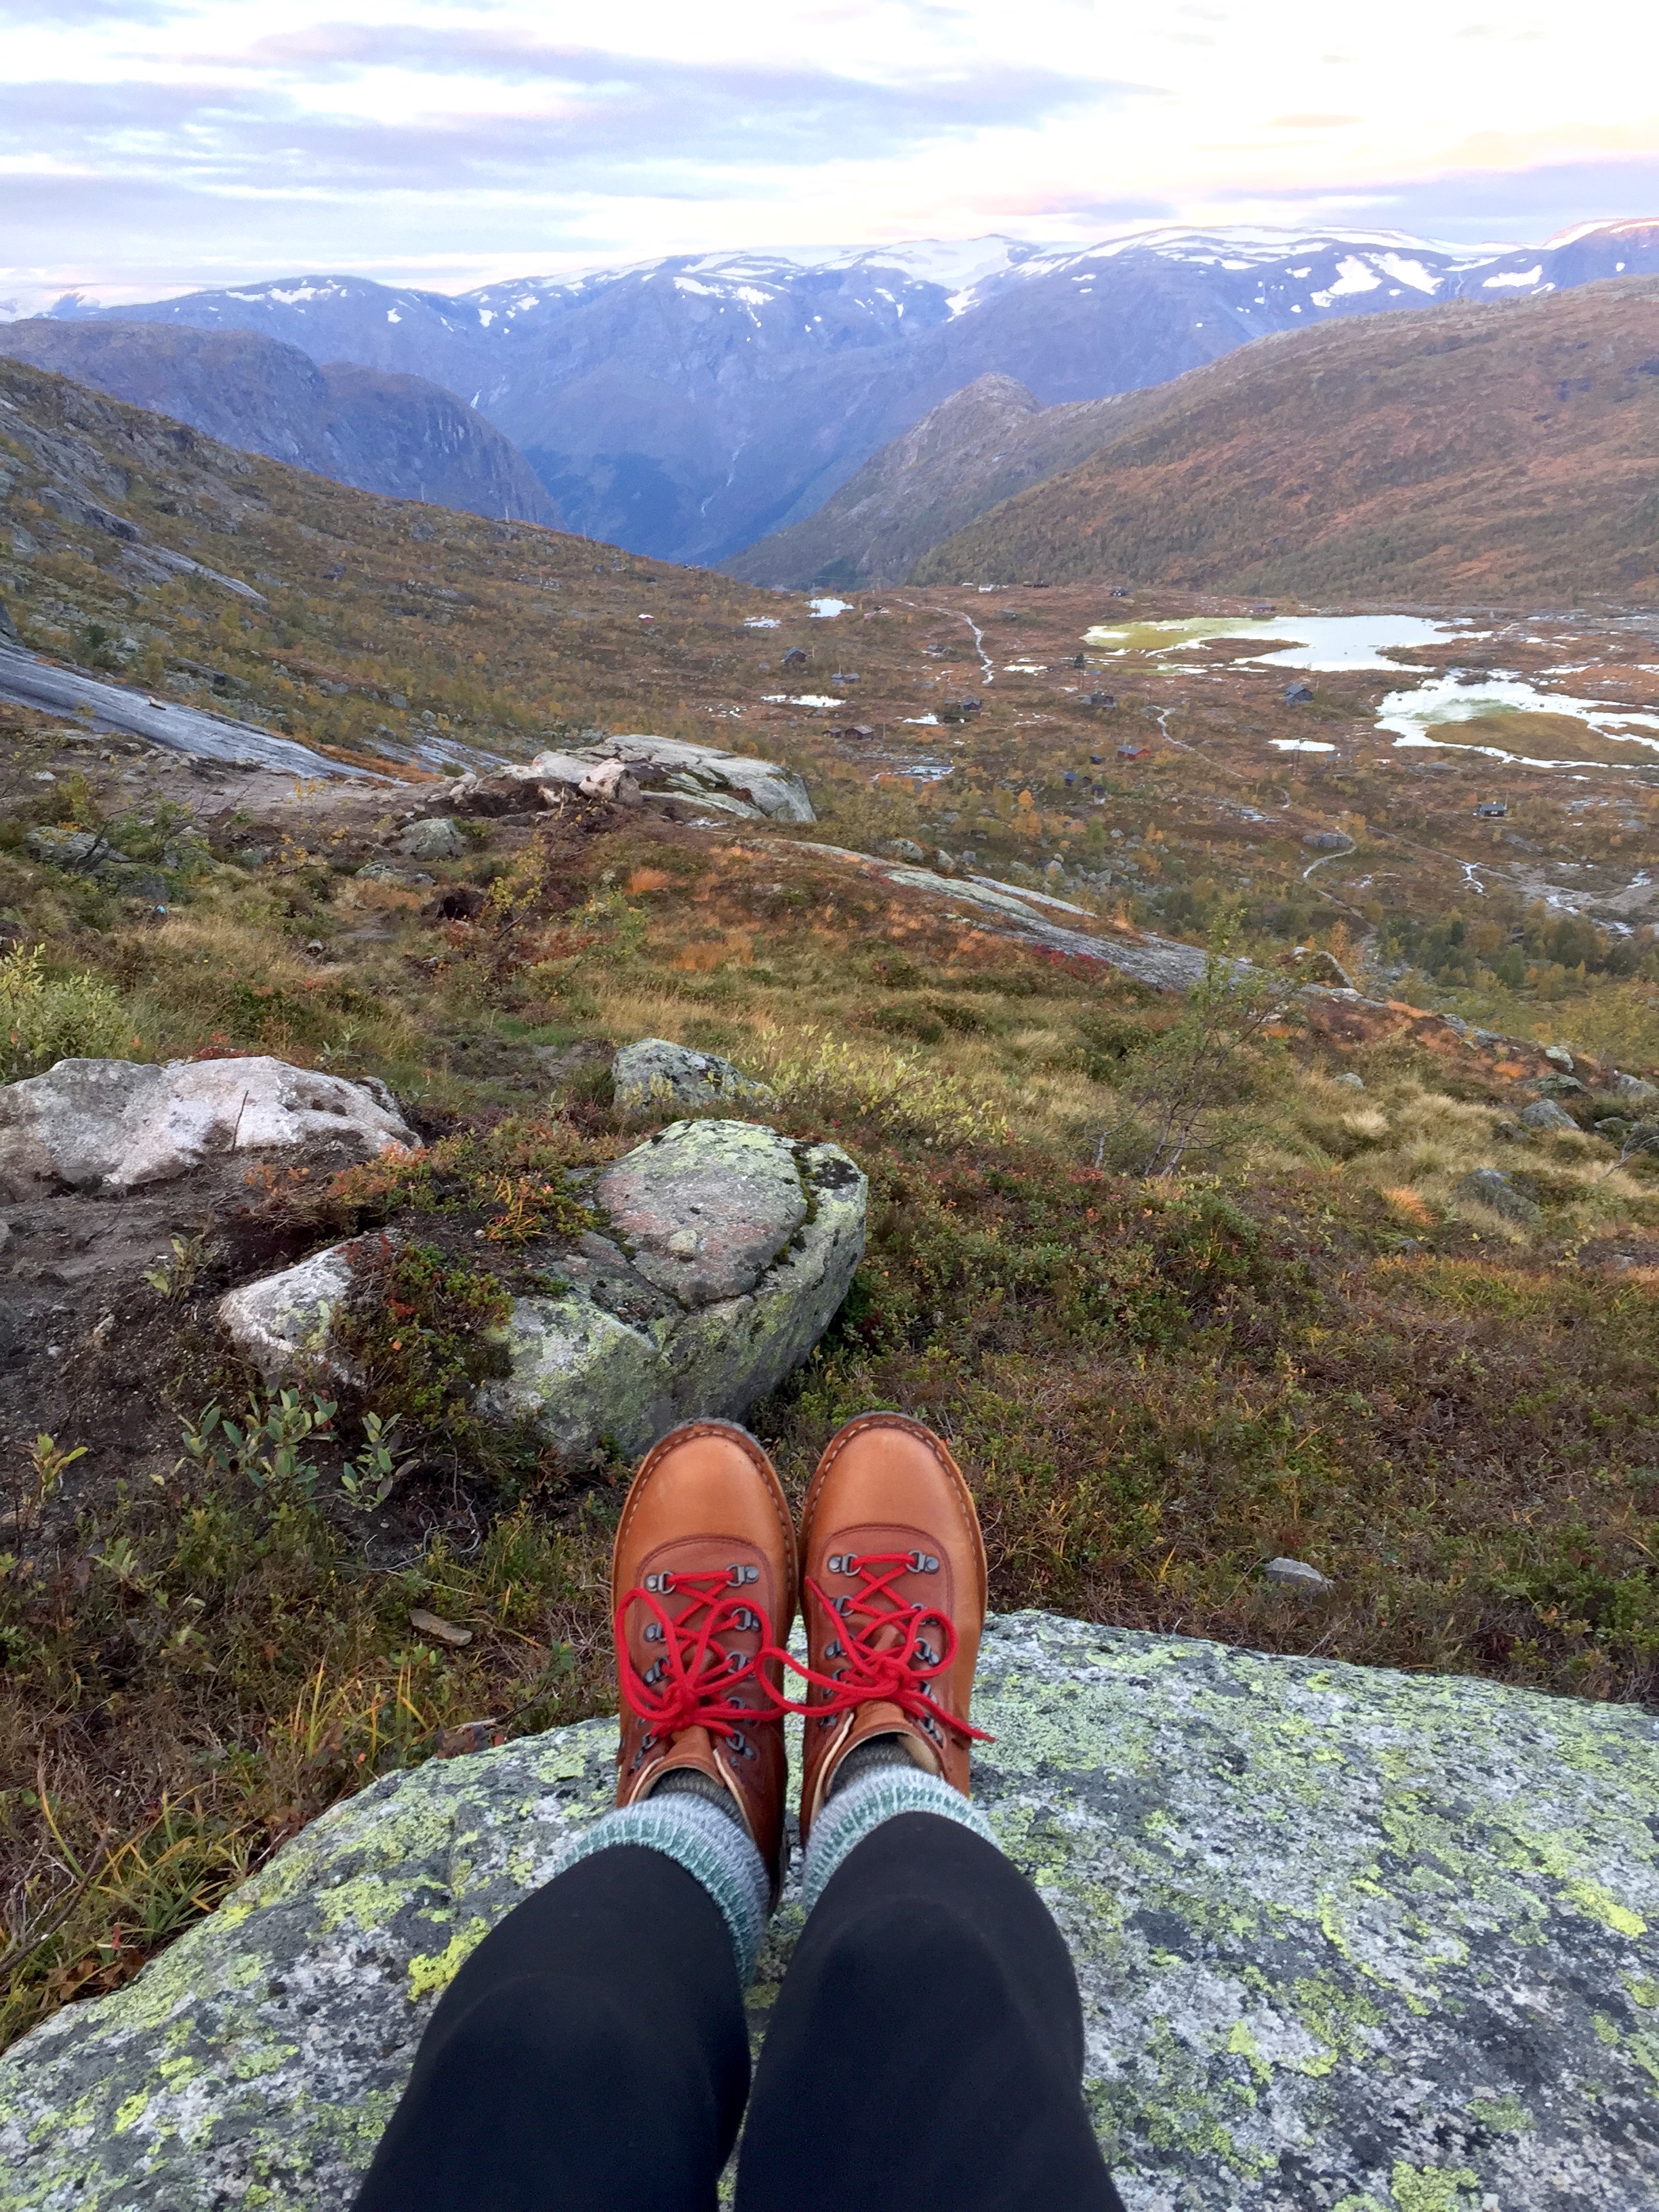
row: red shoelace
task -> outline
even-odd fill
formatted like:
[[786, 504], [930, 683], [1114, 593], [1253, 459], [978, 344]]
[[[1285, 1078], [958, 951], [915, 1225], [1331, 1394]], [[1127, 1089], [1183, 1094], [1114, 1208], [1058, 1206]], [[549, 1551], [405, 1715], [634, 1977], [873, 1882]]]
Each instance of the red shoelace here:
[[[614, 1626], [621, 1695], [631, 1710], [662, 1736], [697, 1726], [722, 1729], [772, 1717], [766, 1711], [777, 1694], [759, 1671], [760, 1662], [772, 1654], [773, 1630], [766, 1610], [741, 1598], [728, 1569], [697, 1573], [667, 1572], [647, 1578], [655, 1588], [636, 1586], [625, 1593], [617, 1607]], [[638, 1601], [652, 1616], [662, 1650], [643, 1674], [630, 1657], [625, 1628], [629, 1608]], [[726, 1648], [720, 1638], [759, 1632], [760, 1648], [750, 1658]], [[763, 1694], [757, 1705], [738, 1703], [730, 1693], [752, 1681]], [[688, 1595], [690, 1601], [676, 1617], [661, 1601], [666, 1595]]]
[[780, 1700], [786, 1710], [822, 1719], [875, 1702], [892, 1704], [918, 1724], [945, 1725], [969, 1741], [994, 1741], [990, 1734], [948, 1712], [928, 1692], [926, 1685], [951, 1669], [958, 1642], [953, 1623], [943, 1611], [897, 1599], [891, 1586], [904, 1574], [917, 1571], [915, 1553], [839, 1555], [843, 1573], [856, 1579], [858, 1586], [839, 1600], [832, 1599], [816, 1581], [807, 1578], [804, 1588], [842, 1626], [825, 1653], [845, 1662], [828, 1674], [802, 1664], [785, 1652], [770, 1652], [820, 1694], [817, 1701]]
[[[751, 1726], [790, 1712], [822, 1719], [875, 1702], [891, 1704], [917, 1723], [946, 1726], [969, 1741], [992, 1741], [990, 1734], [946, 1711], [924, 1686], [951, 1669], [958, 1642], [953, 1624], [943, 1611], [898, 1600], [891, 1585], [915, 1567], [913, 1553], [843, 1555], [845, 1571], [859, 1585], [837, 1602], [809, 1577], [805, 1588], [842, 1626], [828, 1655], [845, 1662], [829, 1674], [801, 1663], [775, 1643], [766, 1610], [736, 1595], [730, 1570], [653, 1577], [653, 1588], [636, 1586], [623, 1593], [614, 1621], [620, 1690], [626, 1705], [662, 1736], [691, 1727]], [[629, 1607], [643, 1604], [659, 1632], [662, 1653], [644, 1674], [633, 1664], [624, 1629]], [[821, 1694], [816, 1701], [785, 1698], [760, 1670], [767, 1661], [779, 1662]], [[720, 1638], [759, 1631], [760, 1646], [749, 1658], [726, 1648]], [[760, 1694], [760, 1705], [735, 1703], [730, 1693], [751, 1681]], [[689, 1595], [690, 1601], [676, 1617], [661, 1601], [666, 1595]]]

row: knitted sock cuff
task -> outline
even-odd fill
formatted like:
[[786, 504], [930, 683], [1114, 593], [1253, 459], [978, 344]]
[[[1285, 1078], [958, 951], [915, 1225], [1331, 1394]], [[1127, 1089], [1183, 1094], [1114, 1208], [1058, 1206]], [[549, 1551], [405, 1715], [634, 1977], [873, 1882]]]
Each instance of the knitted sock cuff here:
[[603, 1849], [631, 1844], [655, 1850], [674, 1860], [706, 1889], [725, 1918], [736, 1957], [740, 1983], [745, 1990], [752, 1980], [770, 1906], [770, 1881], [763, 1860], [744, 1828], [716, 1806], [690, 1792], [659, 1794], [606, 1814], [562, 1849], [555, 1869], [556, 1875]]
[[847, 1855], [879, 1824], [901, 1814], [926, 1811], [954, 1820], [994, 1844], [995, 1839], [984, 1817], [970, 1802], [942, 1780], [908, 1763], [905, 1766], [882, 1765], [852, 1781], [831, 1796], [812, 1825], [804, 1868], [802, 1903], [809, 1913]]

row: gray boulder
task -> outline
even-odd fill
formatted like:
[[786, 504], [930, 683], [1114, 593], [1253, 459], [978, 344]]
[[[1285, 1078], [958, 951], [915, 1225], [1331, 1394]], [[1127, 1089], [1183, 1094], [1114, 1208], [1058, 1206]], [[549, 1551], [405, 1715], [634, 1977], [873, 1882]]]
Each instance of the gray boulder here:
[[1534, 1101], [1521, 1110], [1517, 1118], [1522, 1127], [1534, 1133], [1547, 1133], [1560, 1131], [1577, 1131], [1577, 1125], [1565, 1111], [1552, 1099], [1546, 1097]]
[[[1129, 2212], [1650, 2212], [1658, 2200], [1653, 2075], [1659, 1972], [1659, 1733], [1637, 1708], [1542, 1696], [1483, 1682], [1278, 1656], [1023, 1613], [988, 1624], [974, 1716], [995, 1738], [975, 1751], [975, 1795], [1002, 1844], [1039, 1887], [1071, 1946], [1083, 1994], [1087, 2099]], [[345, 2212], [441, 1992], [483, 1935], [547, 1876], [562, 1842], [604, 1811], [614, 1790], [614, 1724], [601, 1719], [388, 1777], [323, 1816], [123, 1990], [62, 2010], [0, 2058], [0, 2154], [9, 2212], [215, 2212], [234, 2204]], [[758, 2035], [802, 1923], [793, 1882], [775, 1921], [750, 2007]]]
[[744, 1103], [769, 1103], [773, 1095], [769, 1089], [719, 1055], [701, 1053], [659, 1038], [648, 1038], [624, 1047], [616, 1054], [612, 1067], [615, 1103], [623, 1111], [638, 1111], [653, 1107], [671, 1106], [688, 1109]]
[[[506, 1425], [522, 1419], [569, 1457], [584, 1460], [608, 1441], [624, 1455], [638, 1453], [678, 1420], [708, 1415], [739, 1418], [808, 1358], [842, 1302], [864, 1249], [867, 1185], [855, 1163], [836, 1146], [796, 1144], [757, 1124], [710, 1121], [674, 1123], [609, 1166], [591, 1193], [613, 1233], [589, 1233], [555, 1264], [556, 1289], [514, 1301], [506, 1334], [507, 1374], [480, 1387], [474, 1410]], [[218, 1312], [234, 1340], [273, 1382], [344, 1368], [330, 1346], [333, 1309], [353, 1290], [356, 1243], [337, 1246], [225, 1296]]]
[[219, 1302], [220, 1319], [239, 1347], [267, 1376], [289, 1378], [311, 1367], [344, 1377], [351, 1371], [346, 1363], [329, 1349], [329, 1331], [336, 1310], [352, 1291], [359, 1242], [325, 1249], [294, 1266], [228, 1292]]
[[1541, 1212], [1536, 1203], [1515, 1186], [1508, 1175], [1495, 1169], [1481, 1168], [1464, 1176], [1455, 1188], [1455, 1197], [1480, 1205], [1518, 1226], [1534, 1226], [1541, 1220]]
[[407, 858], [426, 861], [441, 860], [462, 857], [468, 849], [467, 841], [455, 821], [441, 815], [416, 822], [405, 830], [398, 841], [398, 850]]
[[24, 842], [31, 858], [71, 873], [80, 875], [120, 896], [159, 901], [167, 898], [168, 887], [164, 875], [152, 866], [133, 860], [112, 845], [102, 833], [46, 826], [30, 830]]
[[1659, 1085], [1626, 1073], [1615, 1073], [1607, 1087], [1609, 1094], [1629, 1104], [1638, 1105], [1659, 1102]]
[[507, 778], [516, 780], [525, 793], [524, 807], [556, 804], [568, 793], [633, 805], [641, 801], [657, 811], [693, 817], [700, 815], [811, 823], [817, 818], [801, 777], [777, 763], [679, 740], [635, 734], [611, 737], [567, 750], [545, 751], [526, 764], [509, 766], [486, 777], [465, 776], [447, 787], [443, 804], [462, 812], [501, 811], [499, 795]]
[[0, 1087], [0, 1193], [16, 1199], [37, 1194], [40, 1185], [65, 1184], [82, 1191], [112, 1194], [184, 1176], [215, 1158], [235, 1153], [313, 1149], [340, 1164], [364, 1159], [395, 1146], [414, 1147], [419, 1143], [387, 1092], [262, 1056], [156, 1065], [109, 1060], [66, 1059], [42, 1075]]

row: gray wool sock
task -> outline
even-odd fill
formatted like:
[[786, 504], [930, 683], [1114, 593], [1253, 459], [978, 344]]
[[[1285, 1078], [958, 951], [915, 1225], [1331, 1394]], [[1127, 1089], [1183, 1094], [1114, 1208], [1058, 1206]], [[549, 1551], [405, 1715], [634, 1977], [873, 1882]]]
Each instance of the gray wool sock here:
[[802, 1905], [809, 1913], [845, 1857], [878, 1825], [902, 1814], [925, 1811], [957, 1822], [994, 1844], [995, 1839], [982, 1814], [948, 1783], [916, 1765], [901, 1748], [902, 1738], [876, 1737], [848, 1756], [836, 1773], [828, 1799], [811, 1829], [803, 1873]]
[[844, 1789], [867, 1774], [889, 1767], [912, 1768], [916, 1765], [904, 1747], [903, 1739], [896, 1733], [872, 1737], [847, 1755], [841, 1763], [831, 1782], [828, 1796], [831, 1800]]
[[650, 1796], [603, 1816], [564, 1847], [552, 1869], [555, 1875], [600, 1850], [623, 1844], [644, 1845], [672, 1858], [706, 1889], [725, 1919], [734, 1950], [740, 1983], [746, 1989], [752, 1979], [771, 1905], [771, 1877], [729, 1791], [706, 1778], [678, 1772], [665, 1778]]
[[674, 1769], [659, 1779], [647, 1794], [652, 1799], [680, 1793], [701, 1799], [726, 1815], [747, 1835], [742, 1811], [730, 1789], [697, 1769]]

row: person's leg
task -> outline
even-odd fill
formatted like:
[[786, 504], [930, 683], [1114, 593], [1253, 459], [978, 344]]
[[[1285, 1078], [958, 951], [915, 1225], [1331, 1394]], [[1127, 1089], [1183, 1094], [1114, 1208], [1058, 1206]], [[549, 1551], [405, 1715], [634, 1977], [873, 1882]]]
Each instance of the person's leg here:
[[842, 2212], [878, 2193], [883, 2203], [948, 2205], [951, 2212], [1121, 2212], [1082, 2099], [1083, 2022], [1076, 1981], [1066, 1945], [1036, 1892], [994, 1844], [954, 1818], [915, 1810], [881, 1820], [854, 1842], [822, 1886], [773, 2010], [743, 2136], [736, 2212]]
[[743, 2002], [781, 1865], [785, 1768], [775, 1638], [787, 1638], [797, 1598], [793, 1534], [781, 1489], [758, 1445], [730, 1425], [703, 1421], [677, 1429], [647, 1455], [623, 1506], [613, 1555], [612, 1592], [622, 1717], [617, 1808], [567, 1847], [561, 1872], [506, 1918], [469, 1959], [433, 2014], [406, 2088], [361, 2190], [356, 2212], [711, 2212], [749, 2085]]
[[801, 1826], [808, 1845], [803, 1893], [810, 1917], [769, 2024], [740, 2153], [738, 2212], [840, 2212], [875, 2188], [897, 2205], [909, 2197], [965, 2212], [1121, 2212], [1082, 2102], [1082, 2011], [1068, 1952], [1036, 1893], [997, 1849], [969, 1798], [970, 1695], [986, 1603], [986, 1564], [971, 1493], [948, 1450], [917, 1422], [877, 1413], [850, 1423], [827, 1446], [805, 1502], [802, 1540], [807, 1660]]
[[716, 2181], [733, 2142], [750, 2081], [742, 1990], [726, 1923], [708, 1890], [659, 1849], [623, 1844], [586, 1856], [517, 1907], [471, 1956], [438, 2006], [421, 2045], [413, 2074], [356, 2199], [357, 2212], [714, 2212]]

